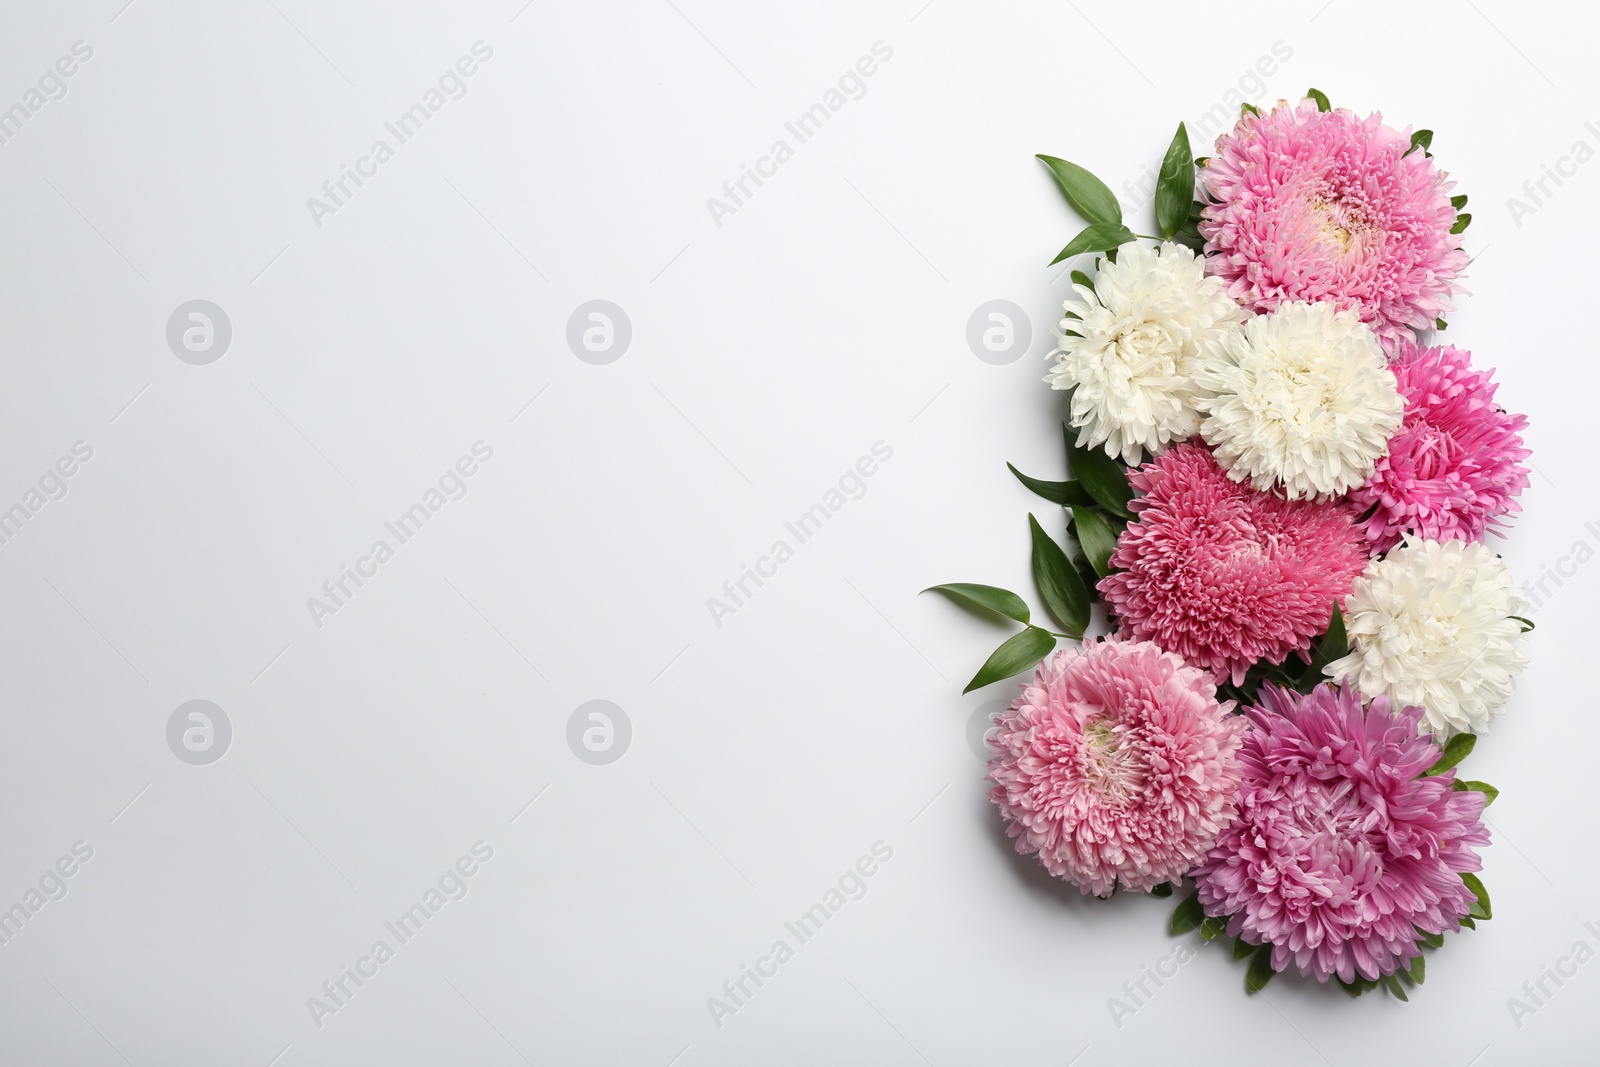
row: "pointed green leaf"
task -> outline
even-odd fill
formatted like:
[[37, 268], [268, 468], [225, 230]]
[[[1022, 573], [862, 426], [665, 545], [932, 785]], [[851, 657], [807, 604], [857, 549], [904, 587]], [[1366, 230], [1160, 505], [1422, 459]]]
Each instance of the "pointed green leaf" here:
[[1411, 146], [1405, 154], [1408, 155], [1420, 147], [1427, 153], [1431, 146], [1433, 131], [1424, 129], [1415, 131], [1411, 138]]
[[1213, 940], [1225, 932], [1228, 922], [1228, 918], [1223, 916], [1209, 916], [1200, 924], [1199, 933], [1203, 940]]
[[1077, 446], [1070, 431], [1064, 426], [1065, 438], [1071, 472], [1094, 500], [1112, 514], [1130, 520], [1133, 516], [1128, 506], [1133, 494], [1125, 469], [1118, 461], [1108, 456], [1102, 448], [1083, 449]]
[[1037, 158], [1046, 164], [1073, 209], [1090, 223], [1107, 223], [1120, 225], [1122, 221], [1121, 206], [1114, 194], [1102, 181], [1080, 166], [1053, 156], [1038, 154]]
[[1444, 942], [1444, 938], [1442, 934], [1431, 933], [1418, 929], [1419, 938], [1424, 945], [1430, 948], [1437, 949], [1442, 948]]
[[1419, 985], [1423, 984], [1425, 979], [1425, 958], [1420, 954], [1411, 962], [1409, 974], [1412, 980]]
[[947, 583], [922, 590], [942, 593], [964, 606], [973, 607], [997, 614], [1025, 624], [1030, 623], [1030, 613], [1026, 603], [1017, 595], [1007, 590], [992, 586], [968, 583]]
[[1441, 331], [1447, 329], [1448, 323], [1441, 317], [1436, 317], [1435, 329]]
[[1477, 738], [1471, 734], [1458, 734], [1443, 745], [1441, 756], [1423, 775], [1428, 776], [1440, 774], [1458, 765], [1466, 756], [1472, 752]]
[[1451, 201], [1452, 207], [1458, 211], [1467, 204], [1469, 197], [1463, 194], [1451, 197]]
[[1536, 627], [1532, 620], [1521, 616], [1512, 615], [1507, 617], [1514, 619], [1522, 624], [1520, 633], [1525, 633], [1533, 631]]
[[1307, 90], [1307, 96], [1316, 102], [1320, 112], [1327, 112], [1331, 110], [1331, 104], [1328, 98], [1324, 93], [1317, 89], [1313, 88]]
[[1051, 265], [1081, 254], [1092, 252], [1111, 252], [1121, 245], [1136, 239], [1134, 234], [1120, 223], [1092, 223], [1071, 240], [1052, 261]]
[[1074, 269], [1070, 274], [1070, 279], [1074, 284], [1083, 286], [1091, 290], [1091, 292], [1095, 291], [1094, 283], [1087, 275], [1082, 272]]
[[1151, 889], [1150, 893], [1153, 897], [1162, 898], [1166, 898], [1171, 896], [1173, 891], [1173, 886], [1169, 883], [1164, 882], [1157, 885]]
[[1037, 495], [1054, 503], [1064, 506], [1085, 506], [1092, 503], [1092, 499], [1076, 480], [1060, 482], [1039, 480], [1023, 474], [1008, 462], [1008, 467], [1021, 483]]
[[1354, 983], [1347, 983], [1342, 979], [1335, 976], [1340, 987], [1349, 995], [1354, 998], [1362, 995], [1365, 991], [1361, 985]]
[[1469, 929], [1476, 929], [1476, 924], [1471, 915], [1463, 917], [1459, 920], [1461, 925]]
[[1458, 215], [1456, 220], [1449, 232], [1454, 235], [1462, 233], [1470, 225], [1472, 218], [1472, 214], [1463, 212]]
[[1192, 894], [1181, 902], [1174, 911], [1170, 925], [1171, 934], [1178, 935], [1197, 928], [1204, 922], [1206, 916], [1196, 894]]
[[1031, 668], [1041, 661], [1055, 646], [1055, 638], [1048, 631], [1030, 626], [1001, 644], [979, 670], [963, 690], [964, 694], [992, 683], [1018, 674]]
[[1254, 994], [1264, 988], [1276, 973], [1271, 966], [1272, 946], [1263, 944], [1252, 957], [1246, 976], [1246, 993]]
[[1235, 939], [1232, 956], [1234, 960], [1238, 960], [1243, 959], [1249, 956], [1257, 950], [1258, 946], [1249, 943], [1241, 936]]
[[1392, 973], [1384, 977], [1383, 982], [1389, 993], [1405, 1003], [1409, 999], [1404, 989], [1396, 975]]
[[1029, 519], [1032, 542], [1032, 567], [1035, 580], [1046, 609], [1073, 636], [1081, 635], [1088, 625], [1090, 614], [1089, 594], [1081, 578], [1061, 547], [1043, 529], [1031, 513]]
[[1457, 779], [1453, 784], [1453, 790], [1458, 791], [1477, 791], [1485, 794], [1484, 807], [1491, 805], [1499, 795], [1499, 790], [1490, 784], [1479, 781]]
[[1461, 876], [1467, 887], [1477, 898], [1469, 910], [1469, 914], [1472, 918], [1480, 920], [1492, 920], [1492, 908], [1489, 896], [1480, 879], [1472, 873], [1463, 872]]
[[1329, 624], [1302, 676], [1301, 691], [1308, 693], [1318, 684], [1326, 680], [1324, 669], [1328, 664], [1348, 655], [1348, 641], [1342, 614], [1338, 602], [1334, 600]]
[[1240, 112], [1241, 118], [1247, 113], [1259, 118], [1261, 114], [1259, 108], [1247, 102], [1241, 104], [1241, 110]]
[[1195, 193], [1195, 168], [1185, 125], [1180, 122], [1162, 163], [1155, 198], [1156, 219], [1162, 234], [1170, 238], [1184, 225], [1188, 218]]
[[1087, 559], [1098, 577], [1103, 578], [1109, 573], [1109, 560], [1115, 548], [1117, 534], [1111, 523], [1101, 511], [1092, 508], [1075, 506], [1071, 509], [1077, 537]]

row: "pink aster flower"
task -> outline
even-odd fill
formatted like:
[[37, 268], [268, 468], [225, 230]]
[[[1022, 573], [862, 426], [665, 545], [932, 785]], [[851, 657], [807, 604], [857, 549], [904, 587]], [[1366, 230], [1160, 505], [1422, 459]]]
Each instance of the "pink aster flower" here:
[[1308, 654], [1311, 640], [1326, 630], [1334, 601], [1347, 595], [1369, 559], [1363, 539], [1344, 505], [1312, 500], [1289, 501], [1231, 480], [1205, 447], [1189, 441], [1130, 472], [1130, 481], [1142, 494], [1131, 503], [1136, 518], [1119, 537], [1111, 561], [1113, 572], [1097, 584], [1102, 598], [1117, 618], [1121, 637], [1150, 641], [1223, 679], [1241, 683], [1249, 667], [1262, 659], [1279, 664], [1292, 652]]
[[1431, 540], [1481, 540], [1489, 527], [1502, 525], [1502, 517], [1521, 509], [1513, 498], [1529, 484], [1528, 470], [1522, 463], [1529, 455], [1518, 432], [1527, 426], [1526, 416], [1508, 414], [1494, 403], [1496, 388], [1490, 373], [1472, 370], [1469, 353], [1447, 346], [1422, 349], [1409, 342], [1403, 345], [1390, 365], [1406, 404], [1402, 429], [1390, 440], [1387, 456], [1379, 460], [1371, 480], [1350, 494], [1350, 502], [1360, 512], [1371, 511], [1361, 524], [1375, 551], [1387, 551], [1409, 530]]
[[1229, 917], [1228, 933], [1253, 944], [1272, 944], [1271, 966], [1280, 972], [1291, 965], [1322, 982], [1335, 974], [1346, 982], [1391, 974], [1420, 954], [1419, 931], [1434, 934], [1457, 930], [1475, 898], [1459, 875], [1482, 869], [1475, 848], [1490, 843], [1481, 819], [1485, 796], [1477, 791], [1452, 791], [1455, 771], [1419, 778], [1438, 758], [1441, 748], [1417, 730], [1421, 708], [1393, 711], [1386, 697], [1378, 696], [1364, 714], [1359, 693], [1322, 684], [1307, 696], [1270, 686], [1263, 689], [1261, 706], [1245, 710], [1252, 725], [1240, 754], [1244, 770], [1237, 821], [1224, 831], [1205, 864], [1194, 873], [1202, 906], [1208, 915]]
[[1469, 258], [1450, 231], [1458, 216], [1448, 194], [1453, 185], [1422, 150], [1411, 151], [1409, 133], [1385, 127], [1377, 113], [1363, 120], [1344, 108], [1321, 113], [1311, 100], [1282, 103], [1265, 115], [1244, 115], [1231, 133], [1219, 137], [1216, 151], [1199, 173], [1212, 202], [1204, 211], [1200, 229], [1206, 243], [1209, 270], [1229, 281], [1228, 295], [1256, 311], [1269, 311], [1286, 301], [1332, 301], [1342, 308], [1355, 308], [1389, 350], [1452, 309], [1452, 294]]
[[1048, 872], [1078, 885], [1084, 894], [1109, 895], [1117, 885], [1140, 892], [1183, 876], [1201, 860], [1234, 815], [1233, 797], [1241, 778], [1236, 756], [1246, 722], [1217, 700], [1215, 686], [1206, 674], [1152, 644], [1101, 640], [1054, 652], [998, 722], [989, 763], [990, 797], [999, 807], [1019, 853], [1037, 853]]

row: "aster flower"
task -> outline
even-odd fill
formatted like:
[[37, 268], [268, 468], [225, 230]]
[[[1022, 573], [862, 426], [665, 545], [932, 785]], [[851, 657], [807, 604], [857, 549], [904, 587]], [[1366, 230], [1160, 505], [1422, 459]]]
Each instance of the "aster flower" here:
[[1222, 678], [1241, 684], [1249, 667], [1263, 658], [1279, 664], [1292, 652], [1308, 653], [1312, 639], [1326, 630], [1333, 603], [1347, 594], [1368, 560], [1363, 540], [1348, 511], [1337, 503], [1290, 500], [1255, 491], [1228, 478], [1205, 447], [1188, 441], [1130, 472], [1130, 483], [1142, 493], [1130, 503], [1136, 518], [1119, 537], [1110, 561], [1113, 571], [1097, 585], [1124, 638], [1149, 640]]
[[1310, 99], [1292, 105], [1282, 102], [1266, 115], [1244, 115], [1232, 132], [1218, 139], [1216, 151], [1199, 173], [1212, 204], [1206, 206], [1199, 229], [1206, 242], [1209, 270], [1227, 280], [1229, 295], [1253, 310], [1268, 311], [1289, 300], [1330, 301], [1355, 310], [1390, 349], [1453, 309], [1452, 296], [1469, 259], [1451, 230], [1458, 218], [1449, 196], [1453, 186], [1423, 150], [1412, 151], [1409, 134], [1384, 126], [1376, 114], [1362, 120], [1344, 108], [1321, 113]]
[[1325, 982], [1332, 974], [1347, 982], [1391, 974], [1420, 954], [1419, 931], [1432, 935], [1457, 930], [1475, 898], [1459, 875], [1482, 869], [1474, 848], [1490, 843], [1481, 821], [1484, 794], [1453, 789], [1455, 771], [1420, 777], [1440, 757], [1439, 745], [1417, 732], [1420, 708], [1395, 709], [1386, 697], [1378, 697], [1364, 713], [1358, 693], [1321, 684], [1307, 697], [1273, 686], [1263, 687], [1261, 706], [1245, 709], [1252, 727], [1239, 754], [1243, 768], [1238, 820], [1223, 832], [1204, 865], [1194, 872], [1200, 903], [1208, 915], [1229, 917], [1227, 933], [1253, 944], [1270, 944], [1273, 970], [1295, 969]]
[[1144, 891], [1182, 876], [1203, 859], [1222, 828], [1234, 817], [1233, 796], [1240, 778], [1236, 755], [1245, 723], [1216, 699], [1215, 686], [1205, 674], [1151, 644], [1101, 640], [1054, 652], [998, 722], [989, 763], [990, 798], [998, 805], [1019, 853], [1037, 853], [1048, 872], [1077, 884], [1084, 894], [1109, 895], [1119, 883], [1126, 889]]
[[1358, 511], [1371, 510], [1362, 527], [1376, 551], [1384, 551], [1396, 544], [1407, 530], [1435, 540], [1479, 540], [1507, 514], [1520, 509], [1514, 498], [1529, 482], [1528, 469], [1521, 464], [1529, 455], [1518, 432], [1527, 426], [1526, 416], [1509, 414], [1496, 406], [1491, 373], [1472, 370], [1469, 353], [1447, 346], [1423, 349], [1405, 342], [1390, 365], [1406, 405], [1403, 427], [1389, 442], [1388, 455], [1378, 460], [1372, 478], [1349, 496]]
[[1325, 673], [1373, 698], [1384, 696], [1398, 705], [1421, 705], [1427, 726], [1442, 738], [1461, 732], [1483, 732], [1513, 692], [1513, 678], [1528, 664], [1519, 616], [1527, 611], [1522, 594], [1501, 559], [1482, 544], [1456, 540], [1441, 542], [1410, 537], [1383, 558], [1373, 560], [1355, 581], [1344, 610], [1350, 653], [1326, 665]]
[[1338, 311], [1332, 304], [1292, 302], [1247, 322], [1242, 330], [1221, 335], [1195, 364], [1196, 407], [1205, 415], [1200, 434], [1215, 447], [1217, 460], [1236, 481], [1250, 480], [1259, 490], [1280, 484], [1291, 499], [1343, 494], [1367, 481], [1401, 422], [1403, 407], [1394, 376], [1370, 330], [1350, 311]]
[[1147, 452], [1154, 454], [1171, 441], [1191, 436], [1199, 429], [1199, 419], [1186, 394], [1194, 360], [1203, 345], [1244, 318], [1244, 311], [1223, 293], [1223, 281], [1206, 276], [1204, 261], [1185, 246], [1165, 243], [1156, 248], [1132, 244], [1120, 248], [1117, 262], [1103, 261], [1093, 287], [1073, 285], [1078, 298], [1066, 300], [1056, 365], [1046, 379], [1055, 389], [1073, 390], [1070, 419], [1082, 448], [1102, 447], [1133, 465]]

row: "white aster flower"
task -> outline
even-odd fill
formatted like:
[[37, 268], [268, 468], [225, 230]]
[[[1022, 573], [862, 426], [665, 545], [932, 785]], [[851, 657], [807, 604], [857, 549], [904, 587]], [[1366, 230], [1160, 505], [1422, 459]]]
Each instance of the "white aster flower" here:
[[1075, 316], [1062, 319], [1055, 367], [1045, 380], [1057, 389], [1073, 389], [1069, 417], [1081, 448], [1102, 447], [1132, 465], [1171, 442], [1191, 436], [1199, 429], [1199, 417], [1189, 397], [1189, 383], [1202, 347], [1243, 319], [1243, 309], [1226, 295], [1221, 280], [1206, 275], [1204, 261], [1185, 246], [1167, 243], [1155, 248], [1132, 244], [1119, 248], [1117, 262], [1102, 262], [1093, 288], [1074, 284], [1077, 299], [1065, 300], [1064, 309]]
[[1387, 695], [1394, 706], [1422, 706], [1426, 725], [1441, 739], [1462, 732], [1483, 732], [1513, 692], [1513, 679], [1527, 664], [1519, 616], [1527, 611], [1521, 591], [1498, 556], [1480, 543], [1455, 540], [1442, 542], [1411, 537], [1384, 558], [1373, 560], [1355, 583], [1345, 605], [1345, 622], [1350, 644], [1350, 654], [1326, 665], [1325, 673], [1371, 697]]
[[1353, 310], [1339, 310], [1331, 303], [1290, 302], [1248, 321], [1241, 330], [1222, 335], [1204, 351], [1195, 376], [1196, 405], [1205, 417], [1199, 433], [1215, 447], [1215, 457], [1235, 481], [1249, 480], [1262, 491], [1280, 483], [1291, 500], [1336, 495], [1366, 483], [1402, 422], [1404, 403], [1376, 337]]

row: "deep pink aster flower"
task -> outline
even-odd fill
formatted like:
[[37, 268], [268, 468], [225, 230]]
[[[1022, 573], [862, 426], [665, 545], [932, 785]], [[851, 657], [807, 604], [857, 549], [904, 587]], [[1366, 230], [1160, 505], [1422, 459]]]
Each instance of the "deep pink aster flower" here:
[[1236, 757], [1245, 721], [1216, 699], [1215, 685], [1205, 674], [1152, 644], [1101, 640], [1054, 652], [1004, 715], [990, 741], [990, 798], [998, 805], [1019, 853], [1037, 853], [1047, 870], [1078, 885], [1084, 894], [1108, 895], [1119, 882], [1125, 889], [1144, 891], [1182, 876], [1202, 860], [1234, 813], [1233, 798], [1241, 777]]
[[1432, 935], [1458, 929], [1475, 898], [1459, 875], [1482, 869], [1474, 848], [1490, 843], [1481, 819], [1485, 796], [1477, 791], [1453, 791], [1455, 771], [1419, 778], [1439, 757], [1440, 747], [1417, 731], [1421, 708], [1392, 711], [1386, 697], [1376, 697], [1365, 714], [1358, 693], [1321, 684], [1308, 697], [1271, 686], [1263, 688], [1261, 707], [1245, 709], [1252, 726], [1240, 753], [1245, 777], [1239, 796], [1240, 819], [1223, 832], [1206, 863], [1193, 873], [1206, 914], [1229, 917], [1228, 933], [1253, 944], [1272, 944], [1271, 967], [1280, 971], [1291, 965], [1322, 982], [1335, 973], [1346, 982], [1390, 974], [1420, 954], [1418, 929]]
[[1447, 346], [1422, 349], [1409, 342], [1403, 345], [1390, 365], [1406, 403], [1403, 427], [1390, 441], [1387, 456], [1379, 460], [1373, 477], [1349, 496], [1357, 511], [1372, 511], [1361, 525], [1376, 551], [1387, 551], [1409, 530], [1433, 540], [1481, 540], [1488, 527], [1501, 525], [1502, 516], [1520, 509], [1514, 498], [1529, 482], [1528, 470], [1520, 462], [1530, 455], [1518, 433], [1527, 426], [1526, 416], [1508, 414], [1494, 403], [1496, 388], [1490, 373], [1472, 370], [1469, 353]]
[[1421, 149], [1411, 151], [1409, 133], [1385, 127], [1377, 113], [1363, 120], [1344, 108], [1321, 113], [1311, 100], [1281, 103], [1267, 114], [1243, 116], [1232, 132], [1219, 137], [1216, 151], [1199, 173], [1213, 203], [1205, 208], [1200, 229], [1206, 243], [1209, 270], [1229, 281], [1229, 295], [1256, 311], [1270, 311], [1283, 301], [1332, 301], [1342, 308], [1355, 308], [1389, 350], [1452, 309], [1451, 297], [1469, 258], [1450, 231], [1458, 218], [1448, 193], [1453, 186]]
[[1116, 616], [1121, 636], [1150, 641], [1238, 685], [1256, 661], [1282, 662], [1291, 652], [1307, 653], [1312, 639], [1326, 630], [1334, 601], [1347, 595], [1368, 561], [1365, 543], [1348, 510], [1341, 504], [1309, 500], [1289, 501], [1231, 480], [1204, 446], [1184, 442], [1129, 473], [1131, 484], [1143, 494], [1131, 503], [1136, 518], [1120, 536], [1111, 559], [1112, 573], [1097, 584], [1102, 598]]

